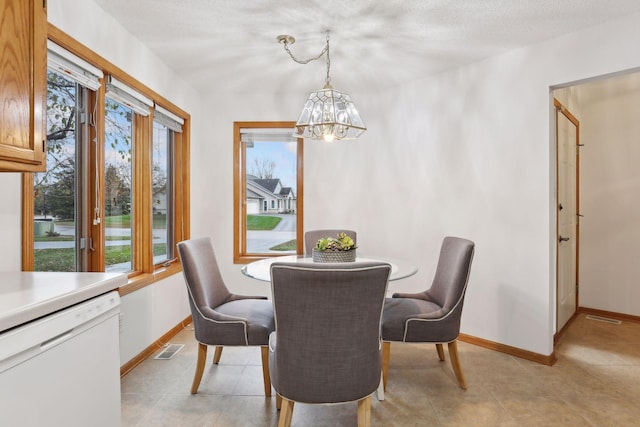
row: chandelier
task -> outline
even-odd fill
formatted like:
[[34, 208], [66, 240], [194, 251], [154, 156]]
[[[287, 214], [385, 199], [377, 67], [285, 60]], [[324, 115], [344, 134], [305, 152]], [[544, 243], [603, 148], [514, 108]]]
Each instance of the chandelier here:
[[330, 83], [330, 59], [329, 32], [326, 34], [326, 45], [318, 56], [304, 60], [299, 60], [290, 52], [289, 45], [295, 43], [294, 37], [287, 35], [278, 35], [277, 40], [284, 45], [284, 49], [294, 61], [300, 64], [306, 64], [321, 57], [326, 54], [326, 74], [324, 88], [311, 92], [303, 107], [295, 126], [294, 136], [312, 139], [329, 141], [345, 139], [354, 139], [360, 136], [366, 128], [356, 108], [348, 94], [334, 90]]

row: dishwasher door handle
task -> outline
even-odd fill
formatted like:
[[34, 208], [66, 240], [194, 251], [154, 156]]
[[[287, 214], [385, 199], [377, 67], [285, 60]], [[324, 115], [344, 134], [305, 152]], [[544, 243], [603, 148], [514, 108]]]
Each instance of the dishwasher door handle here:
[[52, 347], [53, 347], [73, 337], [73, 328], [60, 334], [41, 343], [40, 348], [41, 351], [45, 351]]

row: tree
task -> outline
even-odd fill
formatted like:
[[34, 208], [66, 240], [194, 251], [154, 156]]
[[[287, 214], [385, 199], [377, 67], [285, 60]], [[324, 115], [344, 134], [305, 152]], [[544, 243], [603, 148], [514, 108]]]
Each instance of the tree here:
[[154, 162], [152, 170], [152, 174], [153, 184], [152, 191], [153, 197], [166, 191], [167, 181], [167, 177], [166, 173], [164, 169], [158, 162]]
[[[34, 174], [34, 209], [36, 214], [47, 215], [61, 215], [67, 218], [73, 218], [73, 215], [68, 216], [74, 209], [73, 193], [75, 174], [75, 157], [76, 105], [76, 84], [59, 74], [49, 71], [47, 75], [47, 171]], [[61, 196], [70, 190], [71, 199], [67, 196], [62, 196], [69, 205], [66, 209], [60, 206], [64, 201], [54, 201], [55, 197]]]
[[130, 213], [131, 205], [132, 171], [132, 138], [133, 112], [129, 108], [107, 98], [106, 103], [105, 126], [105, 154], [106, 158], [105, 171], [105, 216], [126, 215]]
[[[47, 79], [47, 171], [34, 174], [34, 214], [39, 215], [51, 215], [66, 219], [75, 218], [76, 140], [78, 104], [80, 95], [78, 84], [58, 72], [48, 71]], [[107, 143], [115, 150], [118, 156], [117, 162], [105, 166], [111, 176], [105, 178], [106, 193], [104, 203], [107, 214], [122, 215], [129, 214], [131, 207], [131, 149], [132, 143], [131, 134], [132, 114], [131, 110], [107, 98], [106, 107], [108, 113], [105, 118], [105, 135]]]
[[130, 213], [130, 208], [131, 190], [126, 184], [118, 169], [115, 165], [109, 164], [105, 170], [105, 216], [111, 216], [126, 215]]
[[54, 217], [66, 220], [71, 220], [75, 218], [75, 158], [71, 155], [58, 165], [57, 171], [53, 174], [54, 181], [47, 189], [47, 202], [51, 213]]
[[256, 158], [250, 170], [250, 174], [255, 176], [260, 179], [273, 179], [276, 166], [275, 162], [271, 159], [265, 158]]

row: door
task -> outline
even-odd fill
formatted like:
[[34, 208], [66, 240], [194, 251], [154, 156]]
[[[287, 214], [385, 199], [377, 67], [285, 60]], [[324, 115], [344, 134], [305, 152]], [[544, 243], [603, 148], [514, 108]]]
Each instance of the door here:
[[579, 122], [561, 103], [554, 99], [554, 105], [556, 109], [557, 167], [557, 256], [556, 333], [561, 331], [576, 312], [578, 301], [578, 285], [579, 199]]

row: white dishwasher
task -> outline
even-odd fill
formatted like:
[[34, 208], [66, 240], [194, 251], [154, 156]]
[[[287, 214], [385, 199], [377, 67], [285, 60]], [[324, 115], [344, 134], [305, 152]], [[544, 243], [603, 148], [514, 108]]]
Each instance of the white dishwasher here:
[[0, 424], [4, 426], [34, 427], [39, 426], [76, 426], [80, 427], [95, 426], [113, 427], [120, 425], [121, 411], [120, 391], [119, 326], [120, 297], [117, 291], [112, 291], [4, 332], [0, 336]]

